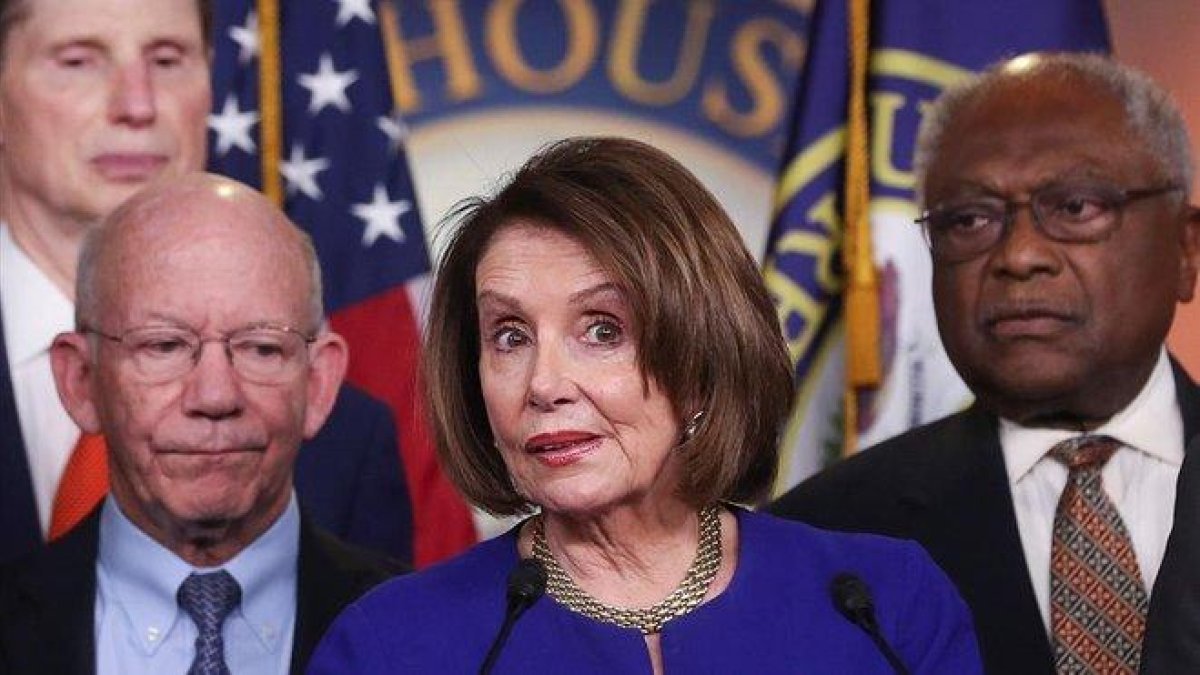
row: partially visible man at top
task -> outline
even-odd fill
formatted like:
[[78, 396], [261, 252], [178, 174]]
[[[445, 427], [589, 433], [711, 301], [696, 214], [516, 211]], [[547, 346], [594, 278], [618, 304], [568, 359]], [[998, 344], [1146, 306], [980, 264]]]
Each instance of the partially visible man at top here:
[[[10, 559], [69, 529], [104, 490], [91, 479], [103, 470], [103, 447], [82, 435], [54, 395], [48, 348], [55, 333], [71, 328], [76, 259], [85, 233], [136, 191], [155, 179], [201, 169], [205, 160], [206, 121], [210, 106], [210, 0], [0, 0], [0, 317], [4, 343], [0, 355], [0, 561]], [[296, 474], [301, 501], [317, 521], [341, 537], [409, 560], [411, 552], [411, 517], [389, 410], [347, 386], [325, 431], [301, 454]]]
[[75, 329], [55, 338], [51, 356], [58, 392], [71, 418], [87, 433], [103, 433], [108, 442], [111, 492], [99, 510], [63, 538], [29, 557], [0, 569], [0, 672], [123, 675], [138, 673], [299, 673], [325, 628], [343, 607], [386, 576], [386, 569], [365, 552], [348, 548], [313, 525], [297, 505], [291, 477], [302, 439], [314, 436], [330, 411], [347, 364], [344, 340], [323, 328], [319, 267], [310, 240], [263, 196], [233, 181], [203, 173], [162, 182], [128, 201], [86, 237], [80, 264]]
[[882, 443], [799, 485], [771, 508], [777, 513], [834, 528], [884, 533], [919, 540], [953, 579], [972, 608], [987, 670], [992, 673], [1136, 672], [1148, 602], [1171, 526], [1175, 487], [1187, 439], [1200, 431], [1200, 390], [1165, 351], [1164, 343], [1177, 303], [1192, 300], [1200, 258], [1200, 217], [1188, 200], [1192, 174], [1189, 141], [1180, 116], [1164, 92], [1139, 73], [1097, 55], [1036, 55], [1005, 62], [943, 95], [927, 113], [917, 142], [918, 191], [933, 261], [933, 298], [940, 333], [951, 360], [978, 400], [969, 409]]

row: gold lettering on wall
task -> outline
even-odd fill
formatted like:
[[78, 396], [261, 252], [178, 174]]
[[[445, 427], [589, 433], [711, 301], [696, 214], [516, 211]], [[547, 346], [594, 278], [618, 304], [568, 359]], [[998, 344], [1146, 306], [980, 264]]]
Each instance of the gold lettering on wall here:
[[589, 3], [583, 0], [556, 0], [566, 24], [567, 52], [558, 64], [548, 69], [537, 69], [527, 63], [518, 43], [517, 15], [525, 0], [496, 0], [488, 12], [486, 22], [486, 42], [497, 72], [515, 87], [535, 94], [551, 94], [565, 91], [577, 83], [587, 72], [595, 60], [598, 47], [599, 31], [597, 15]]
[[714, 79], [707, 84], [702, 101], [702, 109], [706, 117], [727, 132], [740, 137], [762, 136], [780, 123], [790, 103], [790, 98], [785, 88], [773, 73], [764, 56], [763, 49], [769, 45], [776, 48], [786, 69], [798, 72], [805, 55], [804, 39], [780, 22], [770, 18], [757, 18], [749, 21], [739, 28], [733, 39], [732, 52], [732, 67], [750, 93], [752, 105], [747, 111], [738, 111], [729, 101], [727, 84], [721, 79]]
[[687, 4], [687, 21], [674, 71], [666, 81], [654, 82], [643, 79], [637, 68], [637, 58], [641, 47], [646, 44], [646, 15], [653, 0], [624, 0], [619, 8], [609, 60], [609, 76], [617, 90], [629, 99], [645, 105], [666, 106], [682, 100], [694, 86], [702, 63], [715, 10], [711, 0], [696, 0]]
[[433, 35], [403, 39], [403, 9], [398, 13], [399, 35], [396, 68], [392, 75], [398, 107], [401, 113], [411, 113], [421, 108], [421, 96], [412, 72], [412, 67], [415, 62], [441, 58], [446, 72], [445, 89], [448, 97], [456, 103], [480, 96], [482, 89], [481, 80], [473, 59], [458, 0], [427, 0], [427, 5], [434, 24]]

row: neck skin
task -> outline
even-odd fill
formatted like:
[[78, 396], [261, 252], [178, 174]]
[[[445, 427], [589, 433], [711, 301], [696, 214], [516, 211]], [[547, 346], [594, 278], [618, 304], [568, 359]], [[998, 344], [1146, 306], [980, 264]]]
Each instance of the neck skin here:
[[114, 496], [124, 515], [148, 536], [189, 564], [198, 567], [216, 567], [226, 563], [246, 548], [275, 523], [286, 508], [288, 500], [284, 498], [268, 512], [261, 514], [251, 509], [253, 516], [227, 520], [198, 521], [180, 521], [161, 511], [153, 515], [143, 510], [133, 510], [126, 507], [122, 498], [114, 491]]
[[1102, 425], [1130, 404], [1147, 384], [1157, 362], [1159, 352], [1155, 352], [1151, 358], [1121, 372], [1114, 371], [1104, 382], [1093, 382], [1086, 386], [1058, 397], [1041, 400], [1024, 400], [1017, 396], [1008, 397], [999, 392], [988, 392], [981, 389], [976, 392], [982, 404], [1002, 417], [1027, 427], [1051, 428], [1086, 433]]
[[34, 204], [31, 200], [16, 197], [4, 177], [0, 174], [0, 221], [4, 222], [16, 243], [43, 273], [74, 303], [75, 293], [75, 276], [77, 260], [85, 233], [95, 223], [71, 221], [53, 217], [46, 209]]
[[698, 546], [698, 514], [696, 509], [677, 500], [663, 504], [619, 507], [598, 516], [579, 517], [568, 514], [544, 512], [545, 530], [548, 545], [555, 558], [581, 589], [600, 602], [621, 607], [642, 607], [654, 605], [674, 591], [695, 558]]

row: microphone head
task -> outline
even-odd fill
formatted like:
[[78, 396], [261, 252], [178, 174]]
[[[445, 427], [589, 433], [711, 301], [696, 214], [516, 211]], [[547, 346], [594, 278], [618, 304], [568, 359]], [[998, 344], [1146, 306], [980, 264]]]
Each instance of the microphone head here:
[[830, 585], [831, 598], [836, 609], [846, 618], [855, 624], [859, 624], [864, 618], [873, 616], [874, 608], [869, 588], [861, 578], [849, 572], [842, 572], [834, 577]]
[[519, 601], [527, 605], [532, 603], [544, 594], [547, 580], [547, 574], [542, 564], [536, 560], [531, 558], [521, 559], [509, 576], [507, 583], [507, 595], [509, 602]]

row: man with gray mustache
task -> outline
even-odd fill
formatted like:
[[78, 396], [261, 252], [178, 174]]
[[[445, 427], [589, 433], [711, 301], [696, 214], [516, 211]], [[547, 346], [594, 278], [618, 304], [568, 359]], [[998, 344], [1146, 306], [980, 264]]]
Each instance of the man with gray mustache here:
[[56, 337], [50, 354], [59, 395], [72, 420], [87, 433], [103, 433], [109, 445], [109, 490], [96, 525], [84, 525], [35, 555], [5, 569], [0, 588], [0, 673], [300, 673], [316, 641], [337, 612], [390, 572], [366, 552], [347, 547], [316, 528], [299, 510], [293, 486], [294, 465], [302, 442], [317, 433], [331, 411], [346, 368], [346, 342], [324, 327], [319, 268], [310, 240], [261, 194], [229, 179], [202, 173], [161, 181], [130, 199], [85, 237], [78, 274], [75, 330]]

